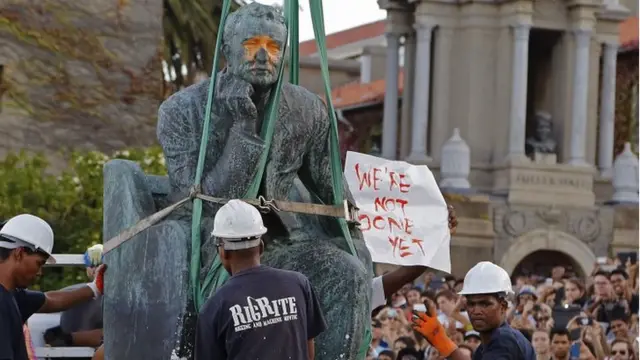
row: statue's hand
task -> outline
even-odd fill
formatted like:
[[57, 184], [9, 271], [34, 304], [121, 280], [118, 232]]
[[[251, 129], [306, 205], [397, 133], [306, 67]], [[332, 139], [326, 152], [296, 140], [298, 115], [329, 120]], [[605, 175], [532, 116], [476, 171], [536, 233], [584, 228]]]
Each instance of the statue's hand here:
[[233, 122], [232, 126], [238, 130], [244, 131], [254, 135], [257, 130], [257, 126], [258, 114], [257, 109], [251, 98], [254, 91], [252, 86], [247, 82], [235, 76], [230, 76], [225, 83], [221, 85], [217, 99], [221, 104], [224, 109], [224, 116], [228, 116]]

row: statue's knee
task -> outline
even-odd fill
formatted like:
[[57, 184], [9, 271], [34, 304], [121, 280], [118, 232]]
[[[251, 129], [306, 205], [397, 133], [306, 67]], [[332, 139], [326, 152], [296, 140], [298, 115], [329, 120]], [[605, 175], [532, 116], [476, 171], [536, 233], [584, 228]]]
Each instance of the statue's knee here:
[[[148, 229], [153, 232], [152, 236], [157, 240], [159, 245], [165, 245], [174, 250], [185, 248], [184, 245], [190, 243], [191, 226], [188, 222], [177, 220], [163, 220]], [[175, 246], [179, 244], [181, 246]]]
[[110, 161], [105, 164], [103, 169], [104, 181], [104, 219], [103, 234], [105, 239], [112, 238], [128, 228], [134, 225], [142, 219], [152, 214], [156, 211], [154, 200], [152, 195], [148, 188], [144, 173], [138, 164], [134, 162], [126, 160], [115, 159]]
[[103, 175], [106, 181], [116, 181], [129, 180], [138, 182], [139, 181], [144, 181], [145, 174], [137, 163], [129, 160], [117, 159], [107, 161], [103, 168]]

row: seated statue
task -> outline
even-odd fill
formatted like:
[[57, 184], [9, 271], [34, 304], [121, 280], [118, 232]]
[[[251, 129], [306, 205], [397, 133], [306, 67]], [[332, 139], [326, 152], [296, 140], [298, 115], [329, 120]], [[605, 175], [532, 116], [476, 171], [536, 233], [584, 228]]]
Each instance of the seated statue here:
[[[191, 205], [182, 208], [107, 254], [105, 260], [109, 267], [104, 304], [105, 351], [108, 360], [141, 359], [192, 359], [196, 314], [189, 278], [191, 246]], [[277, 80], [287, 36], [282, 10], [253, 2], [230, 14], [225, 25], [221, 48], [227, 65], [218, 75], [201, 186], [203, 194], [228, 199], [243, 198], [255, 174], [265, 143], [259, 135], [270, 93]], [[268, 231], [265, 237], [266, 248], [262, 260], [265, 265], [301, 272], [309, 278], [318, 293], [329, 329], [316, 340], [316, 359], [355, 359], [368, 345], [365, 341], [365, 332], [370, 324], [370, 302], [373, 271], [370, 255], [357, 228], [350, 229], [358, 257], [351, 255], [335, 218], [284, 212], [271, 212], [262, 216]], [[169, 178], [145, 175], [135, 163], [114, 159], [105, 165], [104, 239], [110, 239], [149, 215], [187, 196], [194, 182], [208, 94], [209, 79], [172, 95], [160, 106], [157, 134], [165, 155]], [[265, 199], [332, 204], [329, 139], [330, 123], [326, 107], [319, 97], [301, 87], [283, 83], [274, 133], [260, 192]], [[215, 244], [210, 238], [214, 214], [220, 206], [205, 202], [201, 227], [201, 283], [217, 256]]]
[[534, 117], [535, 135], [526, 139], [526, 154], [533, 154], [537, 153], [541, 154], [556, 154], [556, 142], [553, 136], [553, 124], [549, 113], [542, 111], [537, 111]]

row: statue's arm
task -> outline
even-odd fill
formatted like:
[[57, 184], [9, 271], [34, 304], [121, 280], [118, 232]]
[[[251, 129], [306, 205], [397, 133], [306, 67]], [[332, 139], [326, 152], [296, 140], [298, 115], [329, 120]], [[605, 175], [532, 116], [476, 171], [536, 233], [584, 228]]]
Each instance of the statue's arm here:
[[[330, 129], [330, 120], [324, 103], [318, 97], [311, 108], [313, 112], [309, 115], [314, 119], [314, 125], [312, 129], [311, 141], [304, 156], [304, 161], [299, 173], [300, 178], [307, 188], [318, 196], [323, 203], [328, 204], [333, 204], [333, 189], [331, 173], [330, 150], [330, 143], [329, 139]], [[348, 197], [348, 189], [346, 189], [346, 182], [343, 181], [343, 185], [347, 191], [344, 197]]]
[[[196, 121], [201, 121], [200, 115], [184, 106], [178, 106], [165, 102], [159, 107], [158, 138], [164, 152], [167, 170], [173, 186], [186, 192], [194, 184], [199, 151], [201, 135], [197, 133]], [[214, 159], [215, 163], [211, 165], [205, 164], [205, 169], [202, 179], [202, 191], [206, 194], [221, 197], [239, 197], [238, 189], [245, 190], [255, 175], [260, 157], [265, 148], [264, 142], [258, 137], [232, 127], [225, 141], [221, 154]], [[214, 135], [212, 130], [210, 137]], [[211, 158], [204, 161], [212, 161]]]

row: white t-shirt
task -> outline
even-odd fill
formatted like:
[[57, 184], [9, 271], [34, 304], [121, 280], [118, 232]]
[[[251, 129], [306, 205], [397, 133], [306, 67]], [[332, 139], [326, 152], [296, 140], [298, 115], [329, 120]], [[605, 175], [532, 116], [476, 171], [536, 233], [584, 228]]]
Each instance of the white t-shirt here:
[[386, 298], [385, 298], [383, 285], [382, 276], [379, 276], [372, 279], [372, 288], [371, 309], [371, 313], [375, 309], [386, 304]]

